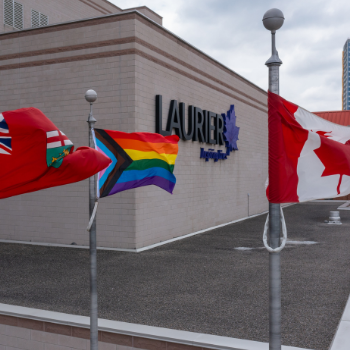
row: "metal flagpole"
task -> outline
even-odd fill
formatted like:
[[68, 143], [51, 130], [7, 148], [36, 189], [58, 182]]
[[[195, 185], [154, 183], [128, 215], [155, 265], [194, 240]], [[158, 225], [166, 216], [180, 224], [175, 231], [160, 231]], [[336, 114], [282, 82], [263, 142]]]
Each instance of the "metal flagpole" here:
[[[91, 299], [90, 310], [90, 350], [98, 350], [98, 314], [97, 291], [97, 263], [96, 240], [96, 215], [91, 223], [90, 232], [90, 295]], [[90, 103], [90, 113], [88, 118], [89, 132], [89, 146], [94, 149], [94, 142], [92, 132], [96, 120], [93, 116], [92, 107], [97, 98], [97, 93], [93, 90], [88, 90], [85, 95], [86, 101]], [[95, 205], [96, 197], [96, 186], [95, 175], [89, 178], [89, 215], [92, 217]]]
[[[269, 350], [281, 350], [281, 275], [280, 252], [269, 252], [269, 274], [270, 278], [269, 283]], [[278, 55], [275, 44], [275, 32], [283, 25], [284, 19], [282, 11], [274, 8], [266, 12], [263, 18], [263, 23], [266, 29], [270, 30], [272, 35], [272, 55], [269, 60], [265, 63], [269, 69], [269, 90], [275, 94], [279, 94], [279, 67], [282, 63]], [[280, 244], [280, 235], [281, 211], [280, 204], [269, 203], [269, 221], [270, 247], [274, 249], [278, 248]]]

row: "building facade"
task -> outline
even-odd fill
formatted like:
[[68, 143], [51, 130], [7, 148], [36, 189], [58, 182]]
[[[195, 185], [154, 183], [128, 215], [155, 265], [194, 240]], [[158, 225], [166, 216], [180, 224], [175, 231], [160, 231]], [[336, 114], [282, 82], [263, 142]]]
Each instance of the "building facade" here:
[[162, 25], [162, 17], [157, 14], [145, 6], [131, 9], [122, 9], [106, 0], [17, 0], [0, 0], [3, 4], [0, 8], [0, 32], [8, 32], [16, 30], [21, 30], [29, 28], [33, 28], [70, 21], [124, 12], [136, 9], [157, 23]]
[[343, 66], [342, 73], [342, 109], [345, 110], [350, 110], [350, 39], [348, 39], [345, 44], [343, 48], [343, 53], [342, 60]]
[[350, 126], [350, 110], [344, 110], [342, 111], [331, 111], [313, 112], [313, 113], [320, 117], [333, 123], [345, 126]]
[[[122, 11], [103, 0], [56, 0], [51, 3], [64, 7], [79, 4], [86, 19], [65, 18], [66, 23], [52, 24], [53, 14], [45, 7], [36, 6], [35, 10], [48, 16], [49, 24], [43, 27], [14, 30], [0, 34], [1, 51], [0, 58], [0, 102], [3, 111], [33, 106], [42, 110], [73, 142], [76, 147], [88, 144], [88, 128], [86, 122], [90, 108], [84, 97], [85, 91], [91, 88], [97, 91], [98, 98], [94, 105], [94, 115], [97, 120], [96, 128], [135, 132], [156, 132], [156, 96], [162, 95], [161, 114], [163, 130], [166, 126], [169, 110], [176, 100], [182, 107], [187, 126], [189, 105], [204, 111], [210, 111], [217, 115], [226, 114], [233, 104], [239, 129], [238, 151], [233, 151], [226, 159], [201, 159], [201, 152], [226, 152], [225, 146], [190, 140], [179, 142], [179, 151], [174, 173], [177, 180], [173, 196], [155, 186], [141, 187], [101, 199], [97, 216], [97, 243], [99, 247], [126, 249], [138, 249], [266, 211], [269, 206], [264, 192], [268, 166], [267, 117], [267, 93], [260, 88], [167, 30], [161, 24], [161, 17], [147, 8], [131, 9]], [[88, 221], [88, 180], [82, 182], [10, 198], [0, 201], [0, 239], [44, 243], [88, 246], [89, 238], [86, 229]], [[96, 13], [102, 7], [116, 12], [111, 14]], [[40, 1], [28, 0], [27, 9]], [[52, 1], [42, 0], [43, 5]]]

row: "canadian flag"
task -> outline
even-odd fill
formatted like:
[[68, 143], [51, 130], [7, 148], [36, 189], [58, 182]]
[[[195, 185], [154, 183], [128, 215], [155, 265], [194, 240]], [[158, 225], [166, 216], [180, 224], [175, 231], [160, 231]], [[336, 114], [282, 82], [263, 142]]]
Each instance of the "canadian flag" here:
[[266, 190], [268, 200], [273, 203], [301, 202], [315, 199], [328, 198], [333, 198], [350, 194], [350, 128], [329, 122], [282, 98], [274, 93], [268, 92], [268, 118], [269, 140], [269, 183]]

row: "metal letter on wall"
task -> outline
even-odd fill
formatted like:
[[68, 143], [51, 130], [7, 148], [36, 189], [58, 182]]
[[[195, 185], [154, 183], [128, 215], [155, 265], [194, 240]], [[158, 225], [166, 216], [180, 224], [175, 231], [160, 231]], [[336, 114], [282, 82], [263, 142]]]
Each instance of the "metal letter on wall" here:
[[169, 136], [171, 133], [162, 129], [162, 95], [156, 95], [156, 133], [158, 133], [164, 136]]
[[178, 104], [176, 100], [172, 100], [170, 106], [168, 119], [167, 124], [167, 133], [168, 131], [170, 135], [171, 134], [173, 129], [175, 129], [175, 132], [177, 136], [182, 139], [182, 134], [180, 118], [178, 107]]
[[205, 142], [205, 137], [203, 131], [204, 121], [205, 123], [204, 115], [202, 109], [195, 107], [194, 110], [195, 118], [194, 116], [195, 123], [193, 139], [193, 141]]
[[214, 163], [225, 159], [229, 156], [231, 151], [238, 151], [237, 143], [240, 128], [236, 126], [236, 118], [234, 105], [231, 105], [227, 113], [218, 114], [190, 105], [188, 109], [187, 131], [186, 128], [185, 103], [178, 103], [177, 100], [171, 100], [168, 116], [166, 130], [162, 130], [162, 95], [156, 95], [156, 132], [164, 136], [168, 136], [172, 134], [173, 129], [175, 129], [175, 133], [184, 141], [190, 140], [222, 146], [223, 144], [226, 148], [226, 151], [211, 149], [206, 150], [201, 148], [200, 158], [205, 158], [205, 160], [214, 159]]
[[185, 105], [184, 103], [180, 103], [179, 105], [180, 119], [182, 131], [182, 138], [184, 141], [191, 140], [193, 136], [194, 130], [194, 108], [193, 106], [189, 106], [188, 111], [188, 123], [187, 132], [186, 134], [185, 119]]
[[[216, 137], [215, 138], [216, 124], [216, 114], [212, 112], [209, 112], [208, 115], [208, 143], [213, 144], [217, 144]], [[214, 126], [212, 123], [212, 119], [214, 119]], [[213, 138], [212, 137], [213, 134]], [[212, 132], [213, 130], [213, 133]]]
[[217, 113], [215, 122], [216, 124], [216, 128], [215, 139], [216, 143], [220, 145], [224, 145], [223, 131], [224, 129], [224, 122], [222, 117], [219, 113], [218, 115]]

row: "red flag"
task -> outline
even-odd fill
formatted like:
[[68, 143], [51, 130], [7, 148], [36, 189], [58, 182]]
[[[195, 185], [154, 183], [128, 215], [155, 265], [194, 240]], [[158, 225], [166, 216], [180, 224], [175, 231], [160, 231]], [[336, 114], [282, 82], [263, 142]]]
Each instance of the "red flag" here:
[[0, 198], [5, 198], [25, 193], [76, 182], [86, 179], [107, 167], [112, 162], [109, 158], [89, 147], [80, 147], [73, 153], [74, 146], [65, 134], [61, 131], [39, 110], [35, 108], [24, 108], [13, 111], [3, 112], [0, 117]]
[[284, 99], [277, 95], [269, 92], [268, 96], [269, 120], [269, 185], [267, 189], [267, 196], [270, 202], [275, 203], [301, 202], [316, 199], [344, 196], [350, 193], [350, 128], [329, 122]]

